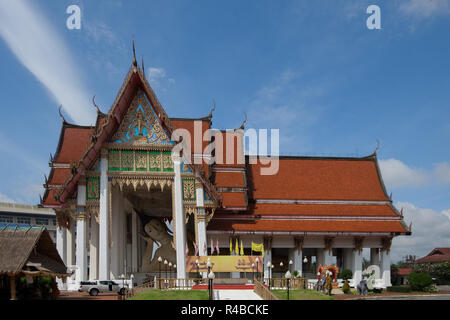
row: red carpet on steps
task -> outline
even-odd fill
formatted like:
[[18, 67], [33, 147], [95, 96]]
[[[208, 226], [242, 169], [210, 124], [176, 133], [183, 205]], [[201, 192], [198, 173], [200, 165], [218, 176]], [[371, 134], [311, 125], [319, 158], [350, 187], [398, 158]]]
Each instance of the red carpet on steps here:
[[[214, 289], [217, 290], [229, 289], [232, 290], [241, 290], [245, 289], [252, 290], [254, 289], [254, 285], [227, 285], [223, 284], [225, 285], [214, 285]], [[209, 286], [205, 285], [195, 285], [191, 288], [194, 290], [207, 290]]]

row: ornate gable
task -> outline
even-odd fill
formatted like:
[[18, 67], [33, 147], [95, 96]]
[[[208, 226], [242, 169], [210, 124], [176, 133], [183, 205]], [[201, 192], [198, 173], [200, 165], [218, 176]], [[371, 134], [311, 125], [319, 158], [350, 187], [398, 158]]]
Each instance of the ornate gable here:
[[171, 141], [167, 133], [163, 128], [159, 120], [151, 106], [144, 92], [140, 89], [138, 89], [118, 129], [111, 139], [111, 142], [116, 143], [123, 143], [139, 145], [147, 144], [169, 146], [176, 144]]

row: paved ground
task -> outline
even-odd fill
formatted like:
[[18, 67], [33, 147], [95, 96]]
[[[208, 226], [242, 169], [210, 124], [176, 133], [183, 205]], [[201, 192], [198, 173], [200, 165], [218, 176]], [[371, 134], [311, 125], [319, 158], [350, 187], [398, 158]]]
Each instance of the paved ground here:
[[215, 290], [215, 299], [218, 300], [262, 300], [262, 298], [251, 290], [233, 290], [228, 289], [224, 290]]
[[91, 296], [87, 293], [83, 292], [82, 293], [78, 292], [72, 292], [62, 291], [59, 297], [59, 300], [118, 300], [118, 294], [105, 293], [101, 293], [97, 296]]
[[436, 295], [416, 295], [396, 296], [374, 297], [370, 297], [363, 299], [366, 300], [450, 300], [450, 294], [438, 294]]

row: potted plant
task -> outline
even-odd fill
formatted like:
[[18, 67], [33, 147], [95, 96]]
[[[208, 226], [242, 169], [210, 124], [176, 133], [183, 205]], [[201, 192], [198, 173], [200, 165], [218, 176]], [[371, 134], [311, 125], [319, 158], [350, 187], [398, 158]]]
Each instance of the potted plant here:
[[343, 288], [342, 286], [342, 291], [346, 294], [350, 292], [350, 288], [349, 281], [347, 281], [353, 277], [352, 271], [349, 269], [343, 269], [339, 275], [339, 279], [340, 278], [344, 280]]

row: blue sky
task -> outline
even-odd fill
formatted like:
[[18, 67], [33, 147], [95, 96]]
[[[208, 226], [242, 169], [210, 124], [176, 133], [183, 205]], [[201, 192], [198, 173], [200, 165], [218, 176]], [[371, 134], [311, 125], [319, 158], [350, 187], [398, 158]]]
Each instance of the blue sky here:
[[[92, 124], [96, 113], [90, 101], [95, 93], [98, 106], [106, 113], [113, 102], [131, 63], [131, 37], [135, 38], [138, 61], [144, 57], [147, 76], [170, 117], [196, 117], [208, 115], [214, 98], [217, 105], [212, 124], [218, 128], [237, 128], [248, 113], [247, 128], [280, 128], [281, 155], [321, 155], [364, 156], [374, 152], [377, 138], [380, 142], [378, 154], [384, 180], [398, 208], [404, 207], [407, 224], [412, 220], [414, 236], [397, 240], [398, 251], [421, 255], [436, 246], [450, 246], [450, 68], [448, 32], [450, 28], [450, 0], [358, 1], [210, 1], [56, 1], [0, 0], [0, 84], [1, 92], [0, 145], [1, 159], [0, 200], [36, 204], [42, 191], [43, 175], [48, 173], [49, 152], [55, 153], [61, 125], [56, 107], [62, 102], [67, 120], [81, 124]], [[66, 8], [73, 3], [81, 7], [81, 30], [66, 29]], [[372, 3], [381, 7], [381, 30], [368, 30], [366, 9]], [[432, 231], [433, 225], [439, 225], [443, 232]]]

